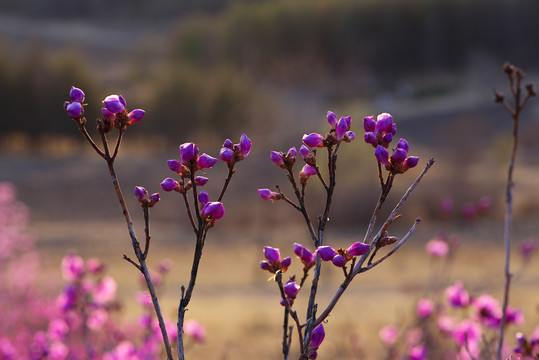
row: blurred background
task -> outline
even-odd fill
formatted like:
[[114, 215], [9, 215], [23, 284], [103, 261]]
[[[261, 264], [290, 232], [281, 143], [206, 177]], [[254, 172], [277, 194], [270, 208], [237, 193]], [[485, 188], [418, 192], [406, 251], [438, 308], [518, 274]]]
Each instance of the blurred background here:
[[[397, 124], [397, 135], [410, 141], [410, 154], [421, 157], [419, 168], [399, 177], [389, 202], [396, 202], [430, 156], [437, 162], [405, 208], [401, 236], [418, 216], [424, 220], [406, 254], [395, 258], [395, 268], [411, 265], [410, 279], [396, 283], [373, 277], [364, 291], [358, 283], [350, 302], [370, 303], [386, 281], [396, 290], [388, 304], [403, 311], [401, 295], [420, 289], [425, 280], [413, 270], [426, 264], [410, 259], [421, 256], [425, 242], [441, 231], [461, 235], [468, 259], [474, 259], [476, 250], [486, 247], [499, 257], [490, 259], [494, 266], [476, 274], [478, 284], [487, 276], [502, 277], [501, 254], [506, 169], [509, 156], [511, 120], [501, 106], [492, 102], [493, 90], [508, 92], [502, 64], [508, 60], [527, 73], [525, 81], [538, 83], [539, 59], [539, 33], [536, 26], [539, 3], [535, 0], [411, 0], [348, 0], [268, 1], [262, 0], [134, 1], [0, 0], [0, 180], [14, 183], [32, 215], [32, 225], [46, 265], [55, 273], [60, 259], [68, 250], [105, 259], [126, 283], [122, 289], [127, 300], [136, 285], [134, 270], [120, 258], [131, 247], [105, 164], [94, 155], [62, 108], [72, 85], [85, 90], [89, 125], [100, 115], [101, 99], [112, 93], [125, 96], [129, 109], [142, 108], [147, 111], [144, 121], [129, 128], [117, 164], [120, 179], [142, 234], [141, 216], [130, 196], [133, 186], [142, 184], [151, 192], [158, 191], [161, 180], [172, 175], [165, 160], [179, 157], [178, 144], [195, 140], [203, 152], [216, 156], [225, 137], [237, 142], [243, 131], [254, 141], [250, 157], [241, 163], [225, 200], [227, 215], [209, 235], [208, 261], [200, 283], [203, 304], [220, 288], [225, 311], [238, 302], [237, 294], [247, 284], [254, 299], [278, 310], [275, 291], [258, 269], [262, 245], [274, 245], [291, 255], [293, 242], [308, 242], [307, 233], [294, 209], [260, 200], [255, 189], [279, 185], [288, 192], [286, 175], [269, 160], [269, 151], [300, 147], [303, 133], [327, 132], [326, 112], [331, 109], [339, 116], [351, 115], [358, 140], [341, 148], [338, 184], [327, 241], [338, 248], [361, 238], [377, 198], [377, 175], [372, 146], [363, 143], [362, 117], [390, 111]], [[516, 177], [514, 241], [538, 235], [539, 103], [533, 99], [523, 112]], [[156, 262], [168, 255], [177, 265], [178, 276], [170, 284], [170, 304], [173, 310], [179, 283], [186, 283], [192, 241], [180, 199], [164, 193], [153, 213], [153, 243]], [[254, 313], [238, 324], [235, 334], [264, 332], [268, 322], [278, 331], [278, 319]], [[217, 194], [226, 170], [223, 164], [209, 171], [209, 193]], [[321, 211], [316, 198], [324, 189], [309, 185], [313, 217]], [[209, 346], [217, 353], [226, 344], [232, 350], [237, 339], [225, 337]], [[192, 315], [202, 317], [219, 329], [219, 316], [194, 309]], [[384, 321], [383, 317], [356, 329], [362, 337], [371, 324], [376, 330]], [[442, 211], [441, 199], [452, 199], [452, 211]], [[246, 262], [240, 269], [231, 265], [236, 255]], [[488, 199], [488, 211], [479, 211], [480, 199]], [[462, 213], [472, 205], [477, 214]], [[473, 268], [475, 260], [463, 262]], [[328, 296], [333, 290], [328, 280]]]

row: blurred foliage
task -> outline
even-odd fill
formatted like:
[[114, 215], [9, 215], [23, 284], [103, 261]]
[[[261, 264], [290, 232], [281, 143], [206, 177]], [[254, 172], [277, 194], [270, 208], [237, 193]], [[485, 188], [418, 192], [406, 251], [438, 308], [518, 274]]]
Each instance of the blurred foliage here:
[[324, 81], [333, 79], [358, 81], [357, 76], [374, 75], [383, 81], [431, 70], [460, 70], [473, 52], [485, 52], [501, 63], [509, 56], [524, 67], [537, 66], [539, 34], [536, 30], [536, 15], [539, 11], [539, 3], [534, 0], [480, 0], [471, 2], [462, 0], [414, 1], [387, 0], [383, 1], [335, 0], [300, 0], [256, 3], [237, 2], [218, 17], [201, 16], [181, 23], [172, 51], [174, 57], [188, 60], [200, 66], [214, 66], [225, 63], [260, 76], [291, 83], [316, 79]]
[[[394, 90], [404, 81], [420, 74], [464, 74], [474, 54], [482, 54], [496, 64], [508, 59], [529, 70], [536, 70], [539, 56], [539, 34], [536, 30], [536, 16], [539, 12], [539, 2], [535, 0], [435, 0], [402, 1], [398, 0], [313, 0], [239, 1], [227, 0], [131, 2], [121, 1], [110, 4], [100, 0], [76, 4], [65, 0], [47, 2], [0, 0], [4, 15], [36, 16], [105, 23], [112, 28], [132, 25], [132, 18], [140, 19], [140, 27], [163, 29], [175, 25], [176, 32], [168, 42], [168, 51], [156, 66], [150, 38], [143, 38], [128, 56], [121, 55], [129, 64], [121, 65], [129, 70], [123, 79], [108, 78], [84, 62], [76, 49], [65, 51], [36, 42], [25, 45], [26, 52], [12, 51], [13, 44], [0, 44], [0, 104], [5, 111], [0, 123], [2, 135], [25, 132], [34, 137], [50, 133], [75, 134], [72, 123], [66, 117], [61, 106], [67, 97], [69, 87], [74, 84], [85, 90], [89, 104], [87, 112], [89, 122], [99, 114], [98, 103], [106, 88], [129, 97], [129, 105], [143, 108], [150, 112], [154, 126], [145, 123], [140, 125], [144, 130], [177, 139], [179, 135], [213, 132], [220, 136], [236, 136], [237, 132], [250, 126], [265, 129], [282, 125], [279, 118], [290, 111], [290, 106], [305, 106], [302, 100], [313, 94], [314, 101], [325, 100], [338, 107], [340, 102]], [[428, 86], [429, 91], [448, 88], [441, 83], [438, 87]], [[424, 96], [418, 88], [413, 88], [414, 96]]]

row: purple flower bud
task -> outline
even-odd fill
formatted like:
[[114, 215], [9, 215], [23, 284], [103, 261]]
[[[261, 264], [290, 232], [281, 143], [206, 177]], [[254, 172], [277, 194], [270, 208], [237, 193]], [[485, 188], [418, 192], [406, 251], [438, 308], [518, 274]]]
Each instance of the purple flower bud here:
[[66, 111], [68, 115], [69, 116], [74, 119], [77, 119], [81, 117], [83, 112], [83, 106], [78, 102], [73, 102], [66, 106]]
[[148, 199], [148, 191], [143, 187], [139, 186], [135, 186], [134, 191], [135, 197], [141, 202]]
[[135, 109], [128, 114], [128, 124], [130, 125], [136, 122], [140, 122], [144, 116], [145, 115], [145, 111], [141, 109]]
[[328, 261], [333, 259], [337, 254], [337, 253], [334, 249], [329, 246], [320, 246], [319, 248], [318, 246], [317, 252], [320, 256], [323, 261]]
[[361, 242], [357, 242], [353, 244], [346, 250], [346, 254], [353, 256], [359, 256], [363, 255], [367, 252], [370, 247], [370, 245]]
[[333, 264], [338, 267], [342, 267], [345, 266], [346, 262], [347, 262], [346, 258], [342, 255], [338, 254], [340, 255], [336, 255], [332, 260]]
[[363, 126], [365, 131], [368, 132], [374, 132], [376, 124], [376, 121], [373, 120], [373, 116], [368, 116], [364, 118]]
[[277, 165], [281, 167], [285, 167], [282, 153], [274, 151], [271, 151], [270, 153], [270, 157], [273, 162]]
[[407, 154], [409, 150], [409, 145], [407, 141], [405, 139], [401, 138], [398, 143], [396, 147], [399, 149], [403, 149], [405, 152], [405, 154]]
[[397, 124], [393, 123], [390, 133], [394, 136], [396, 133], [396, 125]]
[[287, 153], [287, 157], [288, 157], [295, 156], [293, 157], [297, 156], [297, 151], [295, 147], [291, 147], [288, 151]]
[[404, 164], [403, 164], [405, 168], [409, 169], [414, 167], [418, 164], [419, 158], [415, 156], [411, 156], [405, 159]]
[[317, 133], [312, 133], [308, 135], [304, 134], [302, 140], [304, 144], [310, 147], [323, 147], [323, 143], [324, 139], [323, 136]]
[[205, 153], [202, 154], [202, 155], [197, 158], [197, 164], [199, 168], [210, 168], [214, 166], [217, 162], [219, 160], [210, 156]]
[[271, 271], [271, 265], [266, 261], [261, 261], [260, 264], [261, 269], [264, 270]]
[[400, 148], [396, 148], [393, 152], [392, 156], [391, 157], [392, 164], [399, 164], [404, 162], [406, 158], [406, 152], [404, 149]]
[[316, 175], [317, 173], [315, 168], [309, 165], [305, 165], [300, 172], [304, 174], [303, 175], [308, 177], [309, 176]]
[[328, 111], [327, 114], [327, 118], [328, 122], [331, 126], [334, 129], [338, 121], [336, 114], [330, 111]]
[[281, 261], [281, 269], [284, 273], [287, 270], [291, 263], [291, 258], [289, 257], [285, 258]]
[[375, 127], [375, 133], [378, 133], [391, 132], [393, 124], [393, 119], [391, 115], [387, 113], [382, 113], [377, 116], [377, 121]]
[[63, 258], [61, 264], [62, 275], [66, 281], [73, 281], [79, 278], [83, 275], [84, 271], [84, 262], [81, 257], [73, 253], [70, 253]]
[[183, 165], [177, 160], [171, 159], [173, 160], [167, 160], [167, 164], [171, 170], [179, 174], [180, 173], [182, 172]]
[[384, 165], [388, 165], [389, 163], [389, 155], [387, 149], [380, 145], [379, 144], [376, 148], [375, 152], [375, 156], [378, 162], [379, 162]]
[[195, 177], [195, 182], [197, 186], [204, 186], [209, 180], [208, 178], [200, 176], [196, 176], [198, 177]]
[[160, 185], [163, 190], [167, 192], [169, 192], [175, 190], [179, 188], [179, 183], [175, 180], [171, 178], [167, 178], [163, 180]]
[[300, 289], [300, 286], [293, 281], [291, 280], [290, 279], [284, 287], [283, 286], [284, 292], [288, 297], [295, 298], [298, 293]]
[[80, 89], [73, 86], [72, 85], [70, 92], [70, 98], [72, 102], [77, 102], [81, 103], [84, 101], [85, 97], [85, 96], [84, 92]]
[[181, 145], [180, 146], [180, 152], [181, 160], [182, 164], [187, 165], [189, 161], [195, 157], [198, 153], [198, 147], [192, 142], [188, 142], [190, 143], [185, 143]]
[[150, 202], [151, 206], [155, 205], [156, 203], [160, 201], [160, 194], [158, 193], [152, 193], [154, 194], [150, 195]]
[[239, 146], [241, 154], [239, 154], [246, 158], [249, 154], [251, 149], [252, 143], [250, 139], [244, 134], [242, 134], [240, 138], [240, 141]]
[[231, 149], [233, 149], [234, 144], [233, 143], [230, 139], [226, 139], [223, 144], [223, 147]]
[[278, 264], [281, 261], [279, 249], [270, 247], [268, 246], [264, 246], [264, 255], [267, 260], [272, 263]]
[[321, 344], [323, 341], [325, 337], [325, 331], [323, 326], [322, 323], [316, 327], [312, 330], [311, 337], [311, 346], [313, 349], [317, 349]]
[[279, 200], [279, 194], [268, 189], [257, 189], [258, 192], [261, 197], [265, 200]]
[[208, 194], [205, 190], [203, 190], [199, 193], [198, 198], [198, 199], [201, 204], [205, 204], [209, 202], [210, 202], [210, 198]]
[[315, 261], [315, 257], [308, 249], [303, 246], [299, 244], [295, 243], [294, 246], [294, 253], [301, 259], [302, 263], [306, 266], [310, 265]]
[[345, 137], [344, 136], [349, 129], [350, 127], [350, 125], [346, 119], [348, 119], [343, 117], [343, 118], [340, 119], [336, 127], [336, 130], [337, 140], [341, 140]]
[[366, 132], [364, 136], [364, 140], [365, 142], [374, 146], [377, 146], [378, 144], [378, 140], [376, 135], [372, 132]]
[[115, 119], [116, 115], [110, 111], [106, 108], [103, 108], [101, 109], [103, 117], [106, 119], [111, 120], [111, 121]]
[[310, 155], [310, 150], [304, 145], [303, 144], [300, 148], [299, 152], [300, 156], [304, 159], [308, 156]]
[[234, 155], [234, 151], [230, 148], [226, 147], [222, 147], [224, 148], [221, 148], [219, 156], [220, 156], [221, 160], [222, 160], [228, 163], [229, 162], [233, 159]]
[[202, 209], [200, 213], [202, 217], [206, 218], [210, 216], [211, 216], [216, 220], [220, 219], [225, 213], [225, 209], [223, 204], [220, 202], [210, 202], [205, 204], [204, 208]]
[[115, 114], [116, 114], [120, 113], [124, 111], [126, 107], [126, 103], [124, 98], [123, 97], [116, 95], [110, 95], [105, 98], [103, 102], [106, 108], [111, 112]]
[[356, 136], [354, 132], [352, 131], [347, 131], [345, 134], [344, 140], [347, 142], [350, 142], [354, 140]]
[[393, 135], [390, 133], [386, 133], [382, 138], [381, 142], [386, 148], [391, 142], [393, 138]]

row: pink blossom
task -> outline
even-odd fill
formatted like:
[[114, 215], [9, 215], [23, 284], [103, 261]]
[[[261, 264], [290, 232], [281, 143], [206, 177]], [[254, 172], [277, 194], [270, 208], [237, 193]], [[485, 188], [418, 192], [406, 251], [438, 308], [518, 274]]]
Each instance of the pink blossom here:
[[438, 318], [437, 322], [438, 328], [443, 334], [447, 335], [451, 335], [455, 326], [455, 319], [450, 316], [446, 315], [440, 315]]
[[382, 328], [381, 328], [379, 332], [379, 336], [382, 341], [384, 345], [388, 347], [393, 345], [397, 339], [399, 335], [398, 329], [396, 327], [392, 326], [386, 326]]
[[425, 319], [429, 317], [433, 313], [434, 309], [434, 303], [429, 299], [420, 299], [418, 302], [416, 312], [417, 312], [417, 316], [421, 319]]
[[186, 320], [183, 326], [183, 330], [185, 334], [193, 338], [196, 342], [200, 343], [204, 343], [206, 339], [206, 331], [205, 329], [198, 321], [194, 320]]
[[464, 290], [463, 285], [461, 281], [456, 281], [454, 285], [446, 288], [445, 293], [446, 298], [449, 304], [456, 308], [468, 306], [470, 303], [470, 297], [468, 293]]
[[466, 319], [457, 325], [456, 325], [453, 331], [453, 337], [459, 346], [469, 346], [473, 344], [478, 344], [481, 340], [482, 330], [479, 324], [468, 319]]
[[99, 283], [97, 283], [93, 293], [93, 300], [99, 304], [103, 304], [110, 301], [114, 299], [116, 295], [117, 285], [114, 279], [108, 275], [103, 277]]
[[435, 257], [441, 258], [447, 256], [449, 250], [449, 246], [447, 242], [439, 238], [436, 238], [431, 240], [427, 243], [425, 248], [427, 253], [432, 256]]
[[84, 272], [84, 262], [82, 258], [74, 253], [67, 254], [62, 260], [61, 267], [63, 278], [67, 281], [74, 281], [80, 278]]
[[88, 328], [89, 328], [94, 331], [98, 331], [101, 330], [104, 325], [105, 325], [109, 318], [108, 312], [104, 309], [103, 308], [99, 308], [90, 312], [86, 321]]
[[493, 328], [499, 327], [501, 321], [502, 315], [502, 311], [498, 301], [489, 294], [483, 294], [472, 302], [472, 305], [475, 310], [475, 316], [478, 321], [487, 326]]

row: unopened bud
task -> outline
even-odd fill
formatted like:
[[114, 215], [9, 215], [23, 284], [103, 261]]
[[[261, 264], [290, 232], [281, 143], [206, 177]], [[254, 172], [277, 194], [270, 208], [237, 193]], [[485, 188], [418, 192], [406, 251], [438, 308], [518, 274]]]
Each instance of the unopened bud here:
[[533, 83], [530, 83], [526, 85], [526, 89], [527, 91], [529, 96], [536, 96], [536, 91]]

